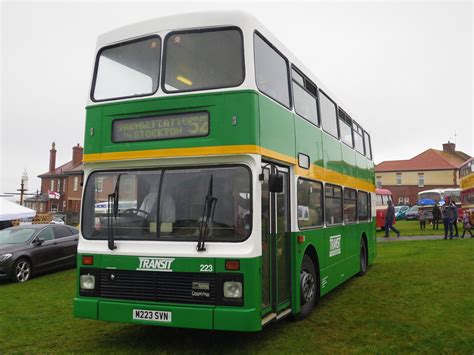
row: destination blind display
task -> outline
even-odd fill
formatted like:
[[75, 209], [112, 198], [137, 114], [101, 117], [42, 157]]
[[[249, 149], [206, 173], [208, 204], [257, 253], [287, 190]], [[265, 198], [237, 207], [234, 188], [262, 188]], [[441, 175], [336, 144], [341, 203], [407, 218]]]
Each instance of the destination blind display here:
[[127, 142], [140, 141], [157, 140], [177, 138], [206, 136], [209, 132], [209, 116], [208, 112], [196, 112], [194, 113], [189, 113], [159, 116], [146, 117], [116, 120], [113, 122], [112, 133], [112, 138], [113, 142]]

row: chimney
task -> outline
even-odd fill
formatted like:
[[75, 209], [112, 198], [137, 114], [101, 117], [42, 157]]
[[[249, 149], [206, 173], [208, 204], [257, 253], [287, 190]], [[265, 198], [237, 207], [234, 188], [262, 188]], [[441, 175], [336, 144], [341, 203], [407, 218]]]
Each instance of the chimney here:
[[52, 143], [52, 149], [50, 150], [49, 173], [50, 171], [50, 173], [55, 171], [56, 155], [55, 142]]
[[83, 147], [80, 146], [79, 143], [77, 145], [73, 147], [73, 153], [72, 158], [73, 166], [76, 166], [82, 162], [83, 156]]
[[443, 146], [443, 151], [445, 152], [449, 152], [454, 153], [455, 151], [455, 144], [448, 141], [448, 143], [444, 143]]

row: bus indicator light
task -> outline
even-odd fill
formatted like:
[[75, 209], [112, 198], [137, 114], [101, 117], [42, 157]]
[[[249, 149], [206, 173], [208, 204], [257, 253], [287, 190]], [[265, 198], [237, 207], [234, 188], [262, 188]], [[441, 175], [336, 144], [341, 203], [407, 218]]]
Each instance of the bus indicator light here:
[[93, 265], [94, 261], [94, 257], [89, 255], [83, 255], [82, 258], [82, 264], [85, 265]]
[[231, 271], [239, 271], [240, 269], [240, 261], [238, 260], [226, 260], [225, 263], [225, 269]]
[[299, 244], [303, 244], [305, 241], [305, 236], [303, 235], [298, 235], [297, 237], [297, 241]]

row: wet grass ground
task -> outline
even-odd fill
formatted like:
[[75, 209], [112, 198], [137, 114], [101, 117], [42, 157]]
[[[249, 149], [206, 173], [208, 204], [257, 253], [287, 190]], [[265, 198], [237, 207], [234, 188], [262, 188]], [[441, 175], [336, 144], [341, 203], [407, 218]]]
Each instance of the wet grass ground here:
[[148, 352], [171, 353], [321, 353], [400, 353], [412, 352], [433, 353], [474, 353], [474, 239], [448, 241], [442, 240], [389, 243], [379, 244], [376, 262], [364, 277], [355, 277], [322, 299], [308, 319], [299, 322], [286, 320], [270, 326], [259, 333], [236, 333], [172, 329], [77, 319], [72, 317], [72, 300], [74, 296], [75, 270], [68, 270], [35, 278], [24, 284], [0, 284], [0, 353], [37, 353], [91, 352], [96, 353], [114, 352], [131, 353]]

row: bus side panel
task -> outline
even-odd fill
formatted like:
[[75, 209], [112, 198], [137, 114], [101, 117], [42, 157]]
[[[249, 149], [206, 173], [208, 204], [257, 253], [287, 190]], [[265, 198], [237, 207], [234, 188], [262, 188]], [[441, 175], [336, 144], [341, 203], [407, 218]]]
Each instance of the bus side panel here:
[[[295, 143], [296, 147], [296, 156], [300, 153], [308, 155], [310, 159], [310, 163], [323, 168], [322, 134], [321, 130], [307, 121], [294, 114], [296, 139]], [[301, 169], [300, 171], [306, 171], [309, 178], [310, 178], [310, 170], [305, 170]], [[317, 179], [322, 180], [323, 176], [316, 176]], [[314, 169], [313, 173], [318, 173], [318, 171]]]
[[342, 143], [341, 145], [342, 155], [342, 165], [344, 177], [347, 178], [341, 184], [346, 186], [349, 185], [349, 181], [354, 179], [358, 177], [357, 173], [356, 156], [355, 151], [351, 148]]
[[[260, 134], [260, 145], [264, 148], [273, 150], [287, 157], [279, 157], [283, 160], [289, 162], [287, 158], [290, 158], [292, 163], [295, 156], [295, 144], [294, 123], [293, 114], [272, 100], [262, 95], [259, 95]], [[261, 155], [265, 155], [264, 151]]]
[[[291, 244], [292, 242], [292, 275], [297, 275], [299, 276], [292, 279], [292, 305], [293, 313], [297, 313], [301, 310], [300, 303], [300, 282], [299, 275], [301, 268], [302, 262], [305, 252], [308, 252], [309, 248], [314, 248], [318, 264], [316, 267], [320, 272], [320, 284], [322, 283], [322, 279], [325, 271], [325, 265], [327, 265], [327, 260], [326, 256], [328, 252], [328, 248], [324, 234], [324, 229], [320, 228], [319, 229], [307, 230], [292, 233]], [[302, 244], [297, 241], [297, 235], [302, 235], [306, 238]], [[322, 284], [320, 287], [322, 293], [324, 290]]]
[[342, 176], [338, 174], [333, 176], [331, 170], [342, 173], [343, 171], [342, 155], [341, 148], [341, 143], [336, 139], [328, 134], [324, 133], [323, 136], [323, 153], [324, 167], [329, 170], [325, 170], [325, 176], [324, 180], [337, 181], [337, 183], [341, 185], [344, 183], [338, 179]]

